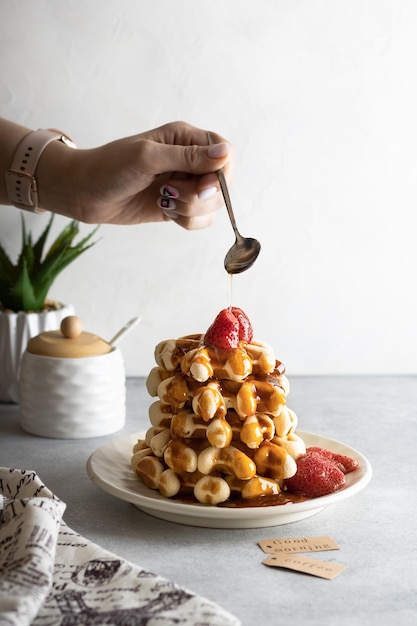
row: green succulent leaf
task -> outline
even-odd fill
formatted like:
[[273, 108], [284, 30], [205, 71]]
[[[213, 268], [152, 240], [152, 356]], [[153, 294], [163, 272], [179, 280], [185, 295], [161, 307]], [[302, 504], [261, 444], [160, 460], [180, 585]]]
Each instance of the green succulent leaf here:
[[22, 310], [36, 310], [43, 307], [43, 302], [39, 303], [33, 288], [30, 277], [26, 261], [23, 257], [21, 270], [18, 274], [12, 289], [12, 303], [15, 306], [8, 306], [13, 309], [17, 306], [22, 305]]
[[98, 226], [80, 241], [72, 245], [79, 232], [79, 223], [74, 220], [67, 224], [44, 255], [45, 246], [54, 218], [53, 214], [46, 227], [36, 242], [33, 243], [31, 232], [27, 232], [23, 214], [22, 216], [22, 247], [16, 263], [14, 265], [3, 248], [0, 244], [0, 304], [5, 308], [17, 311], [22, 310], [26, 311], [31, 310], [36, 311], [43, 308], [49, 290], [59, 273], [83, 253], [97, 242], [89, 242], [97, 230]]
[[[46, 227], [42, 233], [33, 247], [34, 257], [36, 266], [40, 266], [44, 248], [44, 247], [52, 225], [54, 217], [53, 213]], [[23, 220], [23, 215], [22, 218]]]

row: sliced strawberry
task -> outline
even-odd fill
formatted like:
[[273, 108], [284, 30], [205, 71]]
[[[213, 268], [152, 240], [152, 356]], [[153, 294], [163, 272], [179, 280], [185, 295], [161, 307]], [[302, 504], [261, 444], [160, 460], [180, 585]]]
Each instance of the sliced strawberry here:
[[231, 311], [237, 319], [239, 323], [239, 339], [248, 343], [252, 340], [253, 336], [253, 329], [250, 321], [248, 317], [245, 312], [241, 309], [237, 307], [231, 307]]
[[345, 484], [345, 475], [333, 462], [326, 458], [321, 454], [313, 450], [307, 449], [306, 453], [297, 459], [297, 470], [294, 476], [285, 481], [286, 488], [291, 492], [313, 498], [329, 494], [342, 488]]
[[343, 473], [346, 474], [357, 469], [358, 469], [359, 465], [358, 461], [348, 456], [336, 453], [330, 450], [318, 447], [309, 447], [308, 450], [316, 452], [320, 454], [320, 455], [336, 464]]
[[237, 319], [233, 314], [229, 308], [227, 309], [223, 309], [217, 316], [212, 324], [207, 331], [204, 337], [205, 344], [222, 350], [229, 350], [237, 348], [239, 345], [239, 323]]

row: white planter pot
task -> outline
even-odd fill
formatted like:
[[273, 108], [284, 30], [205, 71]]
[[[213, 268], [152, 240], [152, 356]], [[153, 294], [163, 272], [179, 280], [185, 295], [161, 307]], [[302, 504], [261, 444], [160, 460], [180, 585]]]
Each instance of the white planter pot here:
[[0, 312], [0, 402], [18, 402], [19, 394], [19, 374], [21, 357], [26, 348], [29, 339], [45, 331], [59, 329], [62, 319], [74, 313], [74, 307], [70, 305], [62, 305], [60, 309], [29, 313], [23, 312]]
[[55, 438], [82, 438], [102, 436], [115, 432], [123, 427], [125, 422], [125, 373], [122, 355], [118, 348], [114, 348], [108, 353], [97, 356], [74, 358], [64, 358], [41, 356], [24, 351], [21, 363], [20, 386], [20, 425], [25, 431], [39, 436]]

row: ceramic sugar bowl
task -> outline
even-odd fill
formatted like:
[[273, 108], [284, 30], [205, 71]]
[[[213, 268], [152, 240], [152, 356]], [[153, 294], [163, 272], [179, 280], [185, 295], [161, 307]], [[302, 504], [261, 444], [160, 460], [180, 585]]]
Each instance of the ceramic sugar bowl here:
[[44, 332], [29, 340], [26, 350], [22, 356], [20, 379], [20, 425], [27, 432], [44, 437], [59, 438], [82, 438], [102, 436], [115, 432], [122, 428], [125, 422], [125, 371], [122, 355], [119, 348], [91, 333], [83, 332], [81, 320], [75, 316], [69, 316], [62, 321], [60, 330]]

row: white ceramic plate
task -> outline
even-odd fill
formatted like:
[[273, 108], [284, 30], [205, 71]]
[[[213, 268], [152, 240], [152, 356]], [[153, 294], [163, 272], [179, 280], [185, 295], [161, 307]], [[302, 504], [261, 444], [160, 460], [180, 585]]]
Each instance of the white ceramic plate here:
[[117, 439], [98, 448], [89, 458], [87, 464], [87, 472], [92, 481], [105, 491], [120, 499], [130, 502], [146, 513], [168, 521], [194, 526], [216, 528], [259, 528], [285, 524], [306, 518], [317, 513], [327, 506], [341, 501], [356, 494], [366, 486], [371, 479], [372, 471], [370, 464], [366, 458], [356, 450], [339, 442], [318, 435], [297, 431], [308, 446], [319, 446], [357, 459], [360, 465], [359, 469], [346, 475], [346, 485], [343, 489], [328, 495], [297, 503], [264, 507], [230, 508], [182, 502], [161, 496], [159, 492], [148, 488], [140, 482], [129, 465], [133, 446], [139, 438], [144, 439], [144, 433], [134, 434]]

